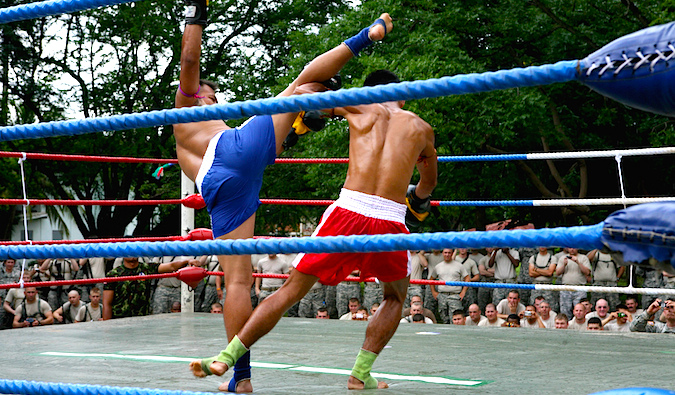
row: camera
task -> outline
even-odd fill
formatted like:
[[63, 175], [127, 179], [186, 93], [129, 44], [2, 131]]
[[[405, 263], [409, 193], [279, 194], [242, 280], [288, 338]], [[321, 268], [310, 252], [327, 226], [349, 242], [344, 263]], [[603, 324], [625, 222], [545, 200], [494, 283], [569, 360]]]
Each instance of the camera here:
[[37, 320], [34, 318], [26, 318], [25, 321], [26, 322], [30, 325], [32, 326], [32, 324]]
[[532, 312], [530, 311], [525, 311], [524, 314], [525, 317], [530, 317], [532, 316]]
[[661, 308], [664, 309], [666, 308], [666, 302], [664, 301], [662, 301], [660, 305]]
[[627, 316], [625, 313], [621, 312], [619, 312], [618, 314], [617, 312], [617, 317], [619, 318], [623, 318]]

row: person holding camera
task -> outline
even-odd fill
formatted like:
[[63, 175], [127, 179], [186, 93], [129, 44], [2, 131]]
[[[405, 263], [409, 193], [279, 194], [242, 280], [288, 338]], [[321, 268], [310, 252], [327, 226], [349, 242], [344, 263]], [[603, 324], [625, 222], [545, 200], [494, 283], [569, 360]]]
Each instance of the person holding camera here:
[[527, 328], [546, 328], [539, 315], [536, 311], [536, 307], [530, 305], [525, 308], [527, 309], [522, 313], [522, 317], [520, 321], [520, 327]]
[[618, 304], [617, 307], [617, 311], [610, 313], [602, 322], [603, 327], [606, 331], [623, 332], [630, 332], [630, 321], [632, 321], [632, 317], [628, 310], [627, 306], [624, 304]]
[[[630, 331], [635, 332], [662, 333], [675, 333], [675, 299], [670, 299], [663, 301], [657, 298], [645, 311], [634, 318], [630, 325]], [[663, 313], [661, 317], [666, 322], [655, 321], [655, 314], [661, 309], [663, 309]]]
[[24, 292], [25, 298], [20, 305], [16, 308], [13, 323], [13, 328], [18, 328], [43, 325], [48, 325], [52, 324], [54, 320], [51, 307], [47, 302], [37, 297], [37, 288], [33, 287], [25, 287]]
[[[558, 260], [558, 264], [556, 268], [556, 275], [560, 278], [560, 282], [564, 285], [585, 285], [587, 282], [587, 276], [591, 276], [591, 265], [587, 255], [579, 254], [577, 248], [568, 248], [568, 254]], [[572, 310], [575, 305], [581, 302], [581, 299], [588, 297], [585, 291], [560, 291], [560, 312], [572, 317]]]

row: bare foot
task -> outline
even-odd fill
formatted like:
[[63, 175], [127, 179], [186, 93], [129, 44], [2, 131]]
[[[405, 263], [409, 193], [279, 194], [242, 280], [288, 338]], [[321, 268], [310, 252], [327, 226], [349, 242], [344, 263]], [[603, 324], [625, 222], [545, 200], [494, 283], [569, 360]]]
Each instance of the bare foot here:
[[[253, 392], [253, 390], [251, 380], [243, 380], [239, 382], [238, 382], [236, 386], [235, 392], [238, 393], [249, 393]], [[224, 392], [228, 392], [228, 388], [229, 382], [224, 382], [219, 386], [219, 390]]]
[[369, 31], [369, 38], [373, 41], [379, 41], [383, 39], [386, 34], [390, 33], [393, 29], [393, 23], [391, 18], [388, 13], [383, 13], [380, 17], [385, 23], [387, 27], [386, 32], [382, 26], [379, 23], [371, 27]]
[[[208, 367], [211, 373], [218, 376], [222, 376], [228, 369], [228, 365], [222, 362], [215, 361]], [[202, 378], [208, 375], [203, 369], [201, 365], [201, 360], [197, 360], [191, 362], [189, 366], [194, 376]]]
[[[364, 383], [353, 376], [350, 376], [348, 380], [348, 386], [347, 386], [349, 390], [363, 390], [364, 388]], [[389, 387], [387, 383], [383, 382], [378, 382], [378, 389], [384, 389]]]

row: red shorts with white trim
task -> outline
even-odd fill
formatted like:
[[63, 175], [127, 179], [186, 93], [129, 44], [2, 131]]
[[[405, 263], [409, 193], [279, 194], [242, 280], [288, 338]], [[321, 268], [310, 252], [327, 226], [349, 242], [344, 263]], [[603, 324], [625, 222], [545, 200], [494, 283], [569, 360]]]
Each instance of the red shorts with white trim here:
[[[410, 234], [404, 223], [405, 206], [400, 204], [380, 197], [343, 189], [339, 199], [325, 211], [319, 226], [312, 236], [365, 235], [388, 234]], [[408, 251], [395, 251], [391, 252], [363, 253], [339, 253], [299, 254], [293, 263], [296, 269], [305, 274], [316, 276], [323, 285], [336, 285], [342, 281], [352, 272], [358, 268], [361, 272], [361, 278], [376, 277], [383, 282], [390, 282], [406, 278], [410, 273], [410, 256]], [[374, 200], [378, 207], [370, 205]], [[393, 205], [394, 211], [390, 210]]]

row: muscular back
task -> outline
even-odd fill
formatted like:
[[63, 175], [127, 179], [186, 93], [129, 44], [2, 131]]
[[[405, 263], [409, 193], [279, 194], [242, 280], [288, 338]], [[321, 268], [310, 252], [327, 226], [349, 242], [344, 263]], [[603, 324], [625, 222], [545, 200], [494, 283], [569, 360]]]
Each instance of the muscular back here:
[[434, 137], [432, 128], [414, 113], [400, 109], [396, 103], [386, 103], [347, 108], [345, 115], [350, 125], [349, 167], [344, 187], [350, 189], [383, 197], [401, 203], [405, 203], [405, 194], [419, 156], [428, 157], [432, 163], [434, 182], [436, 161], [434, 147]]

